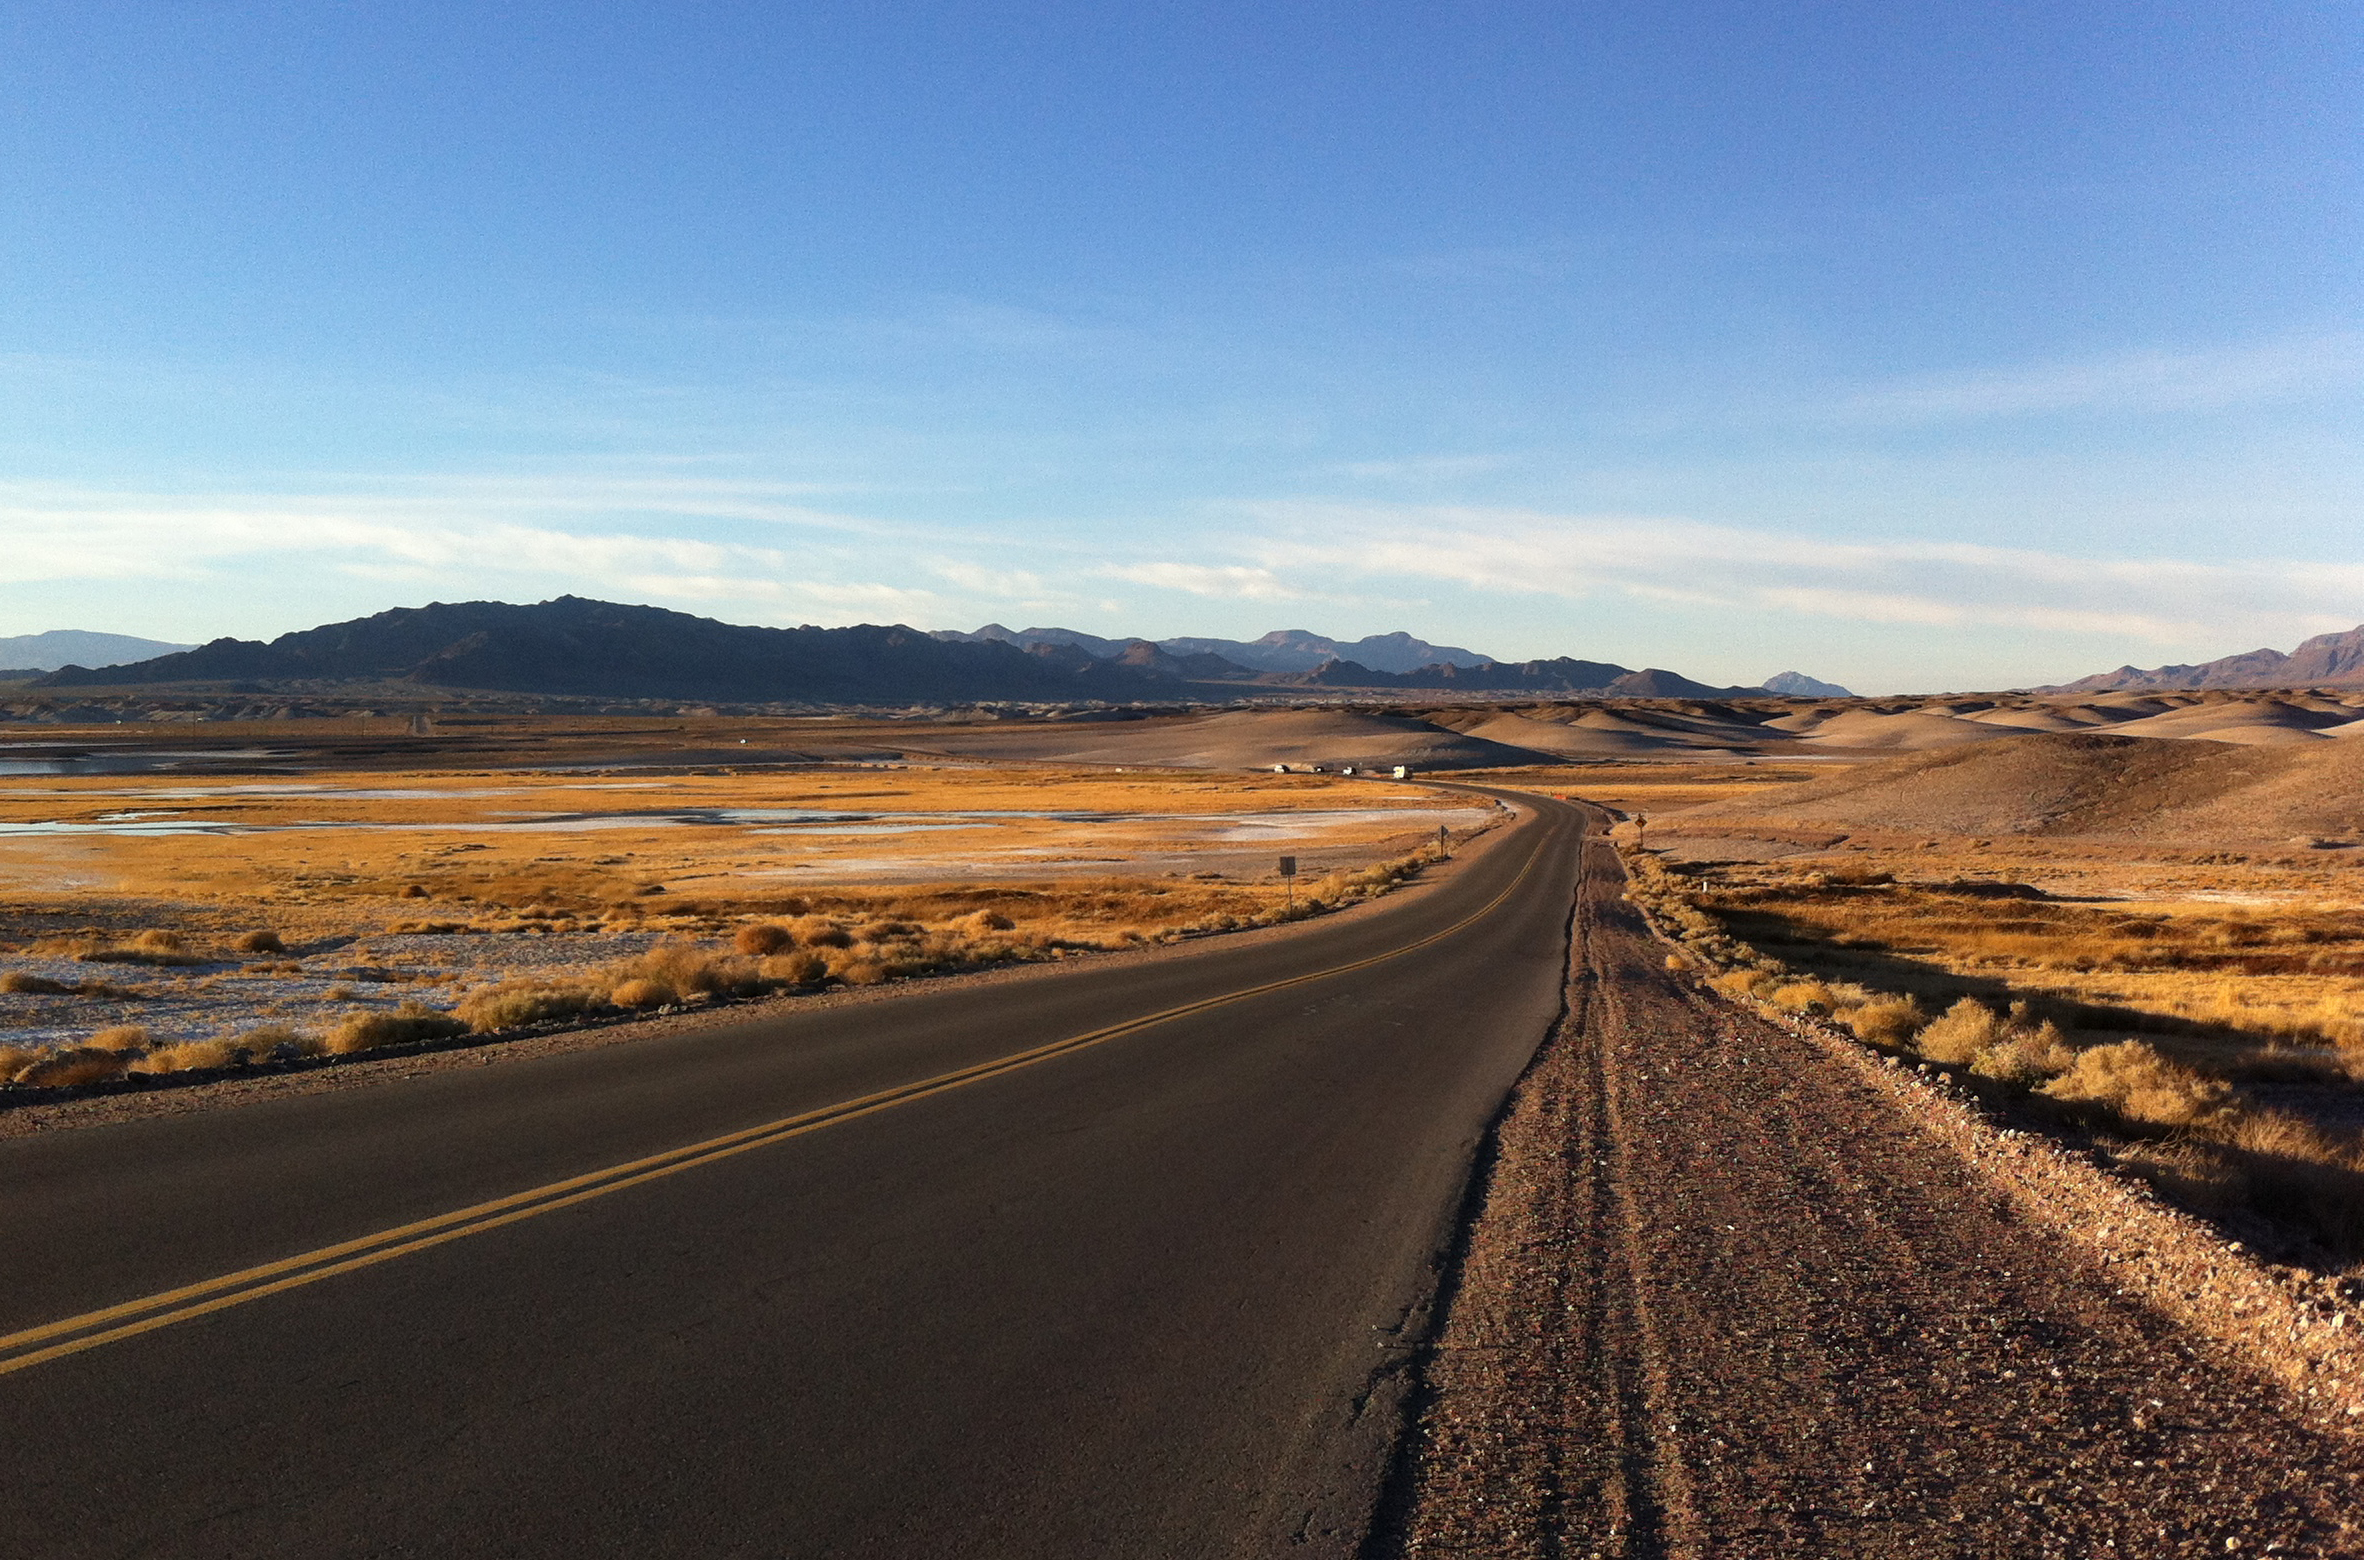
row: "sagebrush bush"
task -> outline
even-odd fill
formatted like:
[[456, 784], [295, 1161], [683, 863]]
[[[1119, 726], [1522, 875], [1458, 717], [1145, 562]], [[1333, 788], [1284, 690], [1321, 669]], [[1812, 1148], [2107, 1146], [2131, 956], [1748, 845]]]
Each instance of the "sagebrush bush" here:
[[331, 1054], [352, 1054], [391, 1044], [448, 1038], [470, 1031], [468, 1022], [415, 1001], [406, 1001], [393, 1012], [359, 1014], [348, 1017], [328, 1033], [323, 1048]]
[[1876, 997], [1847, 1011], [1843, 1019], [1859, 1039], [1871, 1044], [1893, 1048], [1904, 1048], [1931, 1020], [1915, 998], [1886, 996]]
[[1973, 998], [1963, 997], [1920, 1032], [1914, 1043], [1918, 1053], [1929, 1060], [1950, 1066], [1970, 1063], [1982, 1051], [2009, 1037], [2003, 1021], [1994, 1011]]
[[549, 1019], [575, 1017], [606, 1005], [607, 991], [577, 984], [558, 984], [529, 980], [506, 981], [468, 994], [453, 1011], [473, 1032], [485, 1033]]
[[853, 937], [845, 928], [822, 917], [808, 916], [799, 919], [792, 930], [799, 944], [808, 948], [844, 948], [852, 946]]
[[643, 979], [668, 987], [677, 996], [697, 995], [752, 995], [762, 991], [764, 983], [755, 966], [743, 958], [717, 955], [687, 941], [667, 941], [609, 968], [605, 974], [616, 983]]
[[1727, 996], [1745, 1000], [1757, 999], [1762, 992], [1769, 992], [1776, 983], [1776, 977], [1765, 971], [1754, 969], [1739, 969], [1724, 972], [1712, 978], [1709, 983], [1712, 988]]
[[819, 952], [807, 949], [766, 958], [759, 964], [759, 972], [766, 980], [798, 985], [813, 984], [824, 980], [829, 972], [827, 959]]
[[2228, 1084], [2171, 1060], [2143, 1041], [2131, 1039], [2083, 1051], [2073, 1066], [2044, 1086], [2041, 1092], [2061, 1101], [2099, 1105], [2132, 1122], [2167, 1128], [2192, 1126], [2224, 1111], [2233, 1100]]
[[15, 1080], [19, 1084], [37, 1087], [70, 1087], [105, 1081], [123, 1075], [129, 1058], [117, 1051], [76, 1047], [50, 1053], [21, 1070]]
[[2075, 1066], [2079, 1054], [2068, 1044], [2056, 1024], [2048, 1020], [2030, 1028], [2013, 1025], [2004, 1039], [1980, 1052], [1971, 1062], [1972, 1073], [2028, 1088], [2063, 1073]]
[[740, 954], [757, 957], [778, 954], [794, 946], [794, 936], [786, 927], [771, 923], [761, 923], [741, 927], [734, 936], [734, 946]]
[[1828, 984], [1817, 978], [1782, 983], [1773, 987], [1767, 1000], [1774, 1006], [1785, 1011], [1799, 1013], [1814, 1011], [1829, 1012], [1836, 1004], [1836, 994]]
[[230, 1044], [245, 1059], [262, 1060], [319, 1054], [324, 1045], [321, 1039], [283, 1024], [271, 1024], [239, 1034]]
[[216, 1038], [171, 1044], [155, 1048], [129, 1065], [131, 1071], [147, 1074], [157, 1074], [227, 1067], [239, 1060], [240, 1052], [230, 1039]]
[[664, 981], [645, 977], [634, 977], [621, 982], [610, 992], [610, 1001], [617, 1007], [639, 1010], [645, 1010], [673, 1004], [678, 1000], [678, 992]]

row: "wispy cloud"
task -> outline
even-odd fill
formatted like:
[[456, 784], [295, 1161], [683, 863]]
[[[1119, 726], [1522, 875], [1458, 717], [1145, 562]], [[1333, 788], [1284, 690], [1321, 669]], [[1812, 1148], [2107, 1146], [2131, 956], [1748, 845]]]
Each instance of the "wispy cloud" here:
[[1284, 586], [1293, 578], [1425, 581], [1508, 595], [1582, 598], [1610, 593], [1679, 606], [1922, 627], [2021, 630], [2136, 639], [2162, 644], [2214, 641], [2230, 629], [2255, 633], [2262, 643], [2354, 624], [2364, 613], [2364, 565], [2290, 560], [2235, 562], [2085, 556], [1937, 541], [1857, 542], [1651, 516], [1581, 515], [1461, 507], [1361, 506], [1292, 502], [1255, 506], [1257, 537], [1236, 547]]
[[1290, 586], [1271, 570], [1261, 567], [1156, 562], [1134, 565], [1111, 565], [1095, 571], [1104, 577], [1211, 598], [1262, 601], [1291, 601], [1316, 599], [1317, 593]]
[[1449, 481], [1494, 473], [1512, 464], [1512, 457], [1492, 454], [1443, 455], [1348, 463], [1332, 469], [1359, 480], [1424, 482]]
[[1830, 413], [1838, 421], [1877, 424], [1915, 424], [2070, 413], [2136, 413], [2204, 409], [2352, 391], [2364, 386], [2364, 334], [2353, 332], [2193, 352], [2145, 352], [1974, 373], [1924, 377], [1879, 386], [1839, 402]]
[[[470, 479], [403, 494], [255, 495], [207, 499], [80, 490], [51, 485], [0, 485], [0, 528], [9, 540], [0, 554], [0, 583], [198, 579], [288, 567], [321, 567], [349, 576], [409, 583], [457, 596], [524, 587], [607, 590], [670, 599], [761, 603], [828, 616], [930, 615], [939, 598], [925, 588], [861, 578], [856, 571], [878, 524], [804, 510], [760, 489], [709, 483], [541, 483]], [[618, 513], [663, 519], [756, 520], [808, 528], [795, 546], [710, 539], [615, 526]], [[593, 513], [611, 517], [607, 526], [583, 523]]]

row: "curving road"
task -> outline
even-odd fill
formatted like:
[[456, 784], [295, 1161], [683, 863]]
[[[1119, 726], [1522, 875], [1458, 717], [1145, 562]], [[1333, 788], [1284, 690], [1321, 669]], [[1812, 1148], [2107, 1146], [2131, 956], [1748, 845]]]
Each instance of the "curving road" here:
[[1486, 1127], [1560, 1012], [1583, 816], [1532, 800], [1506, 840], [1370, 913], [1181, 957], [750, 1019], [737, 1026], [357, 1089], [0, 1143], [0, 1426], [12, 1471], [0, 1484], [7, 1552], [63, 1556], [1202, 1556], [1353, 1553], [1363, 1538], [1401, 1416], [1404, 1376]]

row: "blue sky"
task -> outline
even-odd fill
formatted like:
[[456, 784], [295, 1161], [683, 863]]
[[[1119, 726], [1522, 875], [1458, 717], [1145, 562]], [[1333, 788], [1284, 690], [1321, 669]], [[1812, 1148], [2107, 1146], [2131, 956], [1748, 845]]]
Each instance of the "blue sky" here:
[[2364, 621], [2364, 186], [2357, 163], [2364, 24], [2351, 6], [1539, 4], [521, 6], [0, 0], [0, 635], [71, 626], [171, 638], [260, 637], [400, 604], [579, 593], [759, 622], [1045, 623], [1147, 635], [1406, 630], [1511, 658], [1565, 653], [1749, 683], [1789, 666], [1871, 690], [1997, 687], [2247, 649]]

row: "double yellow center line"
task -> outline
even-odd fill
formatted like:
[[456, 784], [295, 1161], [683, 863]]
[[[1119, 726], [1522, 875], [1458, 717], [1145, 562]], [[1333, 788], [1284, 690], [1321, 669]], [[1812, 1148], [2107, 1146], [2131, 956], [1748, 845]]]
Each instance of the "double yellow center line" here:
[[1438, 932], [1382, 954], [1180, 1005], [973, 1065], [282, 1259], [0, 1337], [0, 1376], [471, 1236], [1021, 1069], [1187, 1016], [1385, 963], [1450, 937], [1489, 915], [1512, 895], [1541, 859], [1536, 851], [1502, 891], [1478, 910]]

